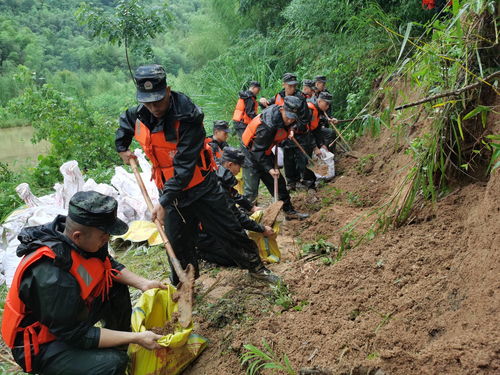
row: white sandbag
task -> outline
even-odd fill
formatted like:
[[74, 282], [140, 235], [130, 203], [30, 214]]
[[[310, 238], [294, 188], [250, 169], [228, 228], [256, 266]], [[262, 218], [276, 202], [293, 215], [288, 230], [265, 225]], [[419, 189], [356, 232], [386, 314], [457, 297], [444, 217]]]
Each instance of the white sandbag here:
[[80, 170], [78, 166], [78, 162], [73, 160], [65, 163], [60, 167], [60, 171], [63, 176], [63, 188], [61, 192], [62, 196], [63, 208], [68, 208], [69, 202], [72, 196], [78, 191], [82, 191], [84, 184], [84, 180]]
[[111, 186], [107, 184], [101, 183], [97, 183], [91, 178], [84, 183], [84, 184], [82, 188], [82, 191], [95, 191], [105, 195], [110, 196], [116, 199], [119, 195], [118, 191]]
[[10, 288], [15, 272], [21, 260], [21, 258], [16, 255], [17, 246], [21, 243], [16, 239], [10, 242], [9, 245], [5, 251], [4, 258], [3, 256], [2, 262], [4, 270], [3, 274], [7, 285]]
[[42, 202], [32, 193], [30, 189], [29, 184], [25, 183], [21, 183], [15, 189], [20, 198], [25, 202], [28, 207], [32, 207], [39, 206]]
[[334, 154], [322, 148], [320, 149], [321, 155], [318, 159], [322, 161], [323, 163], [327, 165], [328, 169], [327, 174], [325, 175], [321, 175], [315, 172], [315, 175], [318, 180], [328, 180], [332, 179], [335, 175], [335, 165]]
[[[284, 164], [284, 156], [283, 149], [280, 147], [278, 147], [278, 156], [277, 160], [278, 168], [283, 168]], [[275, 153], [275, 149], [273, 146], [272, 153], [273, 151], [273, 156]]]

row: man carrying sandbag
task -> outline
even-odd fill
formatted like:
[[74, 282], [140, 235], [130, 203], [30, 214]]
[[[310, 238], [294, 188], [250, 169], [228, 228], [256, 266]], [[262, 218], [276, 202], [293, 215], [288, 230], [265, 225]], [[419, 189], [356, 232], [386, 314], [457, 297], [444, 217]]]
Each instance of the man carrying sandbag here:
[[[122, 235], [128, 230], [127, 224], [117, 218], [117, 203], [114, 198], [92, 191], [76, 193], [69, 202], [68, 216], [58, 216], [53, 222], [41, 226], [25, 228], [19, 235], [20, 243], [16, 254], [23, 257], [17, 269], [5, 303], [2, 326], [2, 338], [12, 350], [14, 359], [26, 372], [45, 374], [94, 374], [124, 374], [128, 359], [127, 353], [117, 347], [134, 343], [148, 349], [159, 348], [157, 341], [161, 336], [149, 331], [134, 333], [130, 331], [131, 302], [127, 285], [145, 291], [152, 288], [166, 288], [158, 281], [145, 279], [130, 271], [111, 257], [108, 252], [108, 242], [110, 235]], [[104, 322], [103, 329], [93, 326], [100, 321]]]
[[[146, 65], [138, 68], [135, 73], [138, 101], [142, 104], [128, 109], [120, 118], [120, 126], [116, 133], [116, 147], [123, 161], [129, 165], [131, 158], [135, 157], [129, 149], [133, 137], [139, 142], [153, 166], [153, 178], [160, 192], [160, 203], [154, 209], [153, 218], [164, 222], [166, 234], [182, 267], [192, 264], [195, 269], [195, 277], [199, 275], [196, 248], [197, 229], [200, 222], [205, 230], [232, 249], [229, 255], [240, 268], [247, 269], [252, 277], [266, 282], [275, 283], [279, 278], [265, 267], [261, 261], [254, 243], [246, 234], [229, 206], [224, 192], [218, 183], [215, 173], [215, 164], [203, 124], [204, 113], [186, 95], [171, 90], [167, 84], [165, 70], [159, 65]], [[179, 279], [172, 267], [172, 283], [177, 286]]]

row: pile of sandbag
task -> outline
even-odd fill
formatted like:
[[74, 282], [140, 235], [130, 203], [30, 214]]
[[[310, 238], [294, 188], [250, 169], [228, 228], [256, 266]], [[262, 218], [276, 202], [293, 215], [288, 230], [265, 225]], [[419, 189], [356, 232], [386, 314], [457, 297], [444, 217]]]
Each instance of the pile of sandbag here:
[[[28, 184], [23, 183], [16, 187], [16, 192], [25, 203], [24, 207], [17, 209], [10, 214], [0, 226], [0, 285], [6, 282], [9, 288], [16, 268], [20, 260], [16, 255], [16, 250], [19, 244], [17, 237], [19, 233], [24, 227], [40, 225], [50, 222], [59, 214], [66, 215], [69, 201], [76, 192], [93, 190], [114, 197], [118, 202], [118, 217], [128, 223], [137, 220], [150, 220], [150, 216], [133, 173], [129, 173], [121, 166], [115, 168], [115, 173], [111, 180], [111, 185], [97, 183], [92, 179], [85, 180], [75, 160], [64, 163], [59, 169], [63, 177], [63, 183], [56, 183], [54, 187], [54, 193], [40, 197], [33, 195]], [[154, 183], [150, 180], [151, 174], [151, 168], [142, 151], [137, 149], [135, 153], [142, 170], [142, 177], [154, 205], [158, 202], [159, 193]]]

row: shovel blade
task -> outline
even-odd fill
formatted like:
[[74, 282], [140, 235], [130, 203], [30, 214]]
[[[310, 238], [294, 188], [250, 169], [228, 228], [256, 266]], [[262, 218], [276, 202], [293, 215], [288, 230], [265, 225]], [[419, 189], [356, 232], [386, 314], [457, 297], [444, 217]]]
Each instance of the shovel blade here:
[[192, 311], [194, 290], [195, 274], [194, 268], [190, 263], [185, 270], [183, 276], [179, 275], [181, 279], [176, 291], [174, 298], [177, 302], [178, 306], [178, 311], [179, 315], [178, 319], [179, 323], [183, 328], [187, 328], [192, 322]]

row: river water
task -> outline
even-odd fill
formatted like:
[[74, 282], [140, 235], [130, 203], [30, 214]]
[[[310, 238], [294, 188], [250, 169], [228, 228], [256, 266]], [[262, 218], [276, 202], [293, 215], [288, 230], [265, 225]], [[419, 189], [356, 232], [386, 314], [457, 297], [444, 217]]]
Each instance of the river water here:
[[27, 166], [34, 166], [37, 161], [38, 155], [46, 153], [49, 148], [49, 143], [44, 141], [34, 145], [30, 141], [34, 131], [33, 127], [27, 126], [23, 127], [5, 128], [0, 128], [0, 142], [2, 146], [0, 149], [0, 162], [8, 163], [10, 168], [13, 170], [18, 171]]

